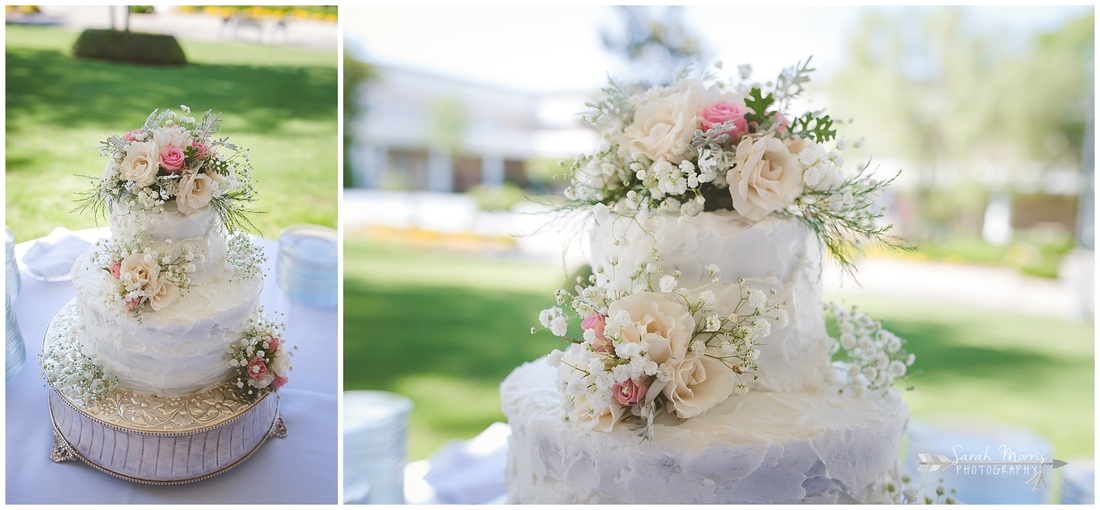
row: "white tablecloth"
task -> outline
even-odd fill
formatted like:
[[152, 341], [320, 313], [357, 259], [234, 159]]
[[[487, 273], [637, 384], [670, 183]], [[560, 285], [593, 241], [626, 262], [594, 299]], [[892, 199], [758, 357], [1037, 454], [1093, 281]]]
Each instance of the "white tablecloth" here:
[[[26, 347], [26, 365], [6, 385], [6, 500], [7, 504], [47, 503], [240, 503], [245, 504], [338, 503], [338, 317], [336, 307], [318, 308], [292, 301], [279, 289], [274, 272], [277, 254], [276, 241], [253, 238], [267, 252], [266, 280], [260, 301], [267, 311], [281, 311], [287, 326], [286, 339], [299, 347], [294, 357], [290, 383], [281, 390], [280, 412], [288, 430], [287, 437], [269, 439], [258, 452], [241, 465], [209, 480], [178, 486], [154, 486], [131, 483], [102, 473], [79, 461], [55, 463], [49, 459], [53, 441], [47, 402], [47, 388], [41, 375], [37, 359], [48, 323], [58, 309], [75, 296], [70, 281], [49, 283], [34, 280], [21, 270], [21, 292], [13, 305]], [[89, 241], [108, 235], [107, 229], [91, 229], [74, 233]], [[20, 260], [34, 241], [17, 244], [16, 259]]]

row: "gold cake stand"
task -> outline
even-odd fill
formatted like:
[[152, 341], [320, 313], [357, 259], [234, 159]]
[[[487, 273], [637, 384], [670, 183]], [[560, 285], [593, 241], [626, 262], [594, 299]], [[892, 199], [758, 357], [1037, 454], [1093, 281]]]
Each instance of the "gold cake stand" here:
[[[99, 400], [83, 403], [57, 389], [49, 390], [49, 404], [54, 440], [51, 458], [54, 462], [79, 460], [100, 471], [133, 482], [158, 485], [176, 485], [204, 480], [225, 472], [245, 461], [271, 437], [285, 437], [287, 432], [279, 413], [279, 398], [269, 393], [255, 401], [244, 401], [228, 382], [223, 385], [179, 397], [170, 398], [145, 395], [117, 389]], [[57, 342], [74, 341], [77, 314], [76, 301], [66, 303], [50, 322], [44, 342], [44, 354]]]

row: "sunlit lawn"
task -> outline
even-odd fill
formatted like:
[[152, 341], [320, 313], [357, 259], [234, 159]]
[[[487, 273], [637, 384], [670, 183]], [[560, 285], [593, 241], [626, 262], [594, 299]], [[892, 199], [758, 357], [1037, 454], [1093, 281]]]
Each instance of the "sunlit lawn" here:
[[[548, 334], [529, 335], [540, 310], [552, 304], [552, 292], [566, 281], [561, 269], [553, 264], [481, 257], [370, 240], [351, 234], [345, 244], [344, 367], [345, 389], [383, 389], [407, 395], [415, 401], [409, 441], [410, 459], [426, 458], [447, 441], [470, 439], [494, 421], [502, 420], [497, 387], [511, 370], [562, 345]], [[908, 341], [923, 372], [909, 379], [916, 389], [905, 394], [914, 418], [948, 414], [984, 417], [1033, 429], [1053, 442], [1058, 456], [1093, 455], [1093, 327], [1088, 325], [1007, 313], [980, 311], [886, 299], [845, 299], [845, 303], [858, 304]]]
[[280, 229], [294, 223], [316, 223], [335, 227], [337, 218], [338, 168], [337, 52], [233, 43], [217, 44], [180, 41], [191, 64], [180, 68], [160, 68], [71, 58], [71, 47], [78, 34], [55, 27], [6, 26], [6, 193], [7, 223], [20, 241], [48, 234], [56, 225], [75, 230], [104, 224], [104, 220], [72, 212], [77, 194], [92, 185], [84, 176], [99, 177], [106, 162], [96, 147], [109, 135], [139, 128], [153, 109], [177, 108], [185, 103], [197, 114], [210, 109], [223, 112], [222, 136], [249, 150], [255, 169], [253, 177], [260, 198], [253, 208], [266, 212], [251, 219], [264, 237], [275, 237]]

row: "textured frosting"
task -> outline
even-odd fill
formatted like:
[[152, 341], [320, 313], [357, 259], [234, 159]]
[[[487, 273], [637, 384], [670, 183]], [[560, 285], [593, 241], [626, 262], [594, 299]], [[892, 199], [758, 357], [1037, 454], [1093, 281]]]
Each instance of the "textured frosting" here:
[[189, 215], [181, 214], [173, 200], [163, 205], [163, 210], [147, 209], [131, 209], [117, 203], [111, 208], [110, 219], [112, 238], [119, 240], [138, 238], [144, 247], [148, 247], [162, 253], [177, 254], [187, 245], [191, 247], [196, 257], [193, 262], [197, 269], [190, 276], [192, 285], [200, 285], [218, 278], [225, 272], [227, 243], [221, 218], [209, 207]]
[[257, 306], [263, 282], [260, 278], [231, 280], [223, 262], [222, 269], [202, 284], [195, 284], [170, 306], [155, 312], [147, 311], [138, 319], [116, 303], [109, 303], [106, 297], [111, 290], [110, 274], [92, 263], [95, 246], [79, 257], [73, 269], [73, 282], [79, 305], [79, 337], [82, 351], [118, 377], [120, 387], [140, 393], [164, 396], [176, 396], [210, 387], [229, 379], [231, 370], [224, 361], [229, 343], [239, 338], [248, 327], [248, 320]]
[[655, 426], [653, 441], [645, 442], [624, 426], [609, 433], [583, 430], [563, 420], [562, 397], [555, 384], [554, 370], [541, 359], [516, 369], [501, 385], [502, 408], [511, 426], [508, 473], [510, 503], [819, 503], [886, 502], [885, 483], [895, 480], [901, 439], [909, 410], [894, 390], [885, 397], [841, 395], [828, 384], [816, 391], [783, 393], [752, 391], [742, 396], [734, 396], [702, 416], [679, 423], [669, 416]]
[[[608, 266], [612, 256], [619, 258], [612, 279], [623, 285], [630, 285], [630, 276], [636, 266], [653, 261], [654, 249], [659, 257], [657, 263], [667, 275], [679, 269], [681, 287], [693, 288], [708, 281], [707, 265], [714, 264], [720, 268], [720, 286], [736, 286], [739, 276], [762, 291], [776, 290], [774, 300], [784, 302], [790, 322], [785, 328], [773, 327], [770, 335], [761, 341], [758, 380], [747, 384], [750, 388], [777, 391], [799, 391], [816, 389], [822, 385], [829, 370], [829, 341], [825, 328], [820, 277], [820, 249], [811, 232], [799, 220], [770, 217], [752, 224], [733, 211], [720, 211], [691, 217], [663, 215], [641, 216], [637, 219], [615, 216], [596, 224], [591, 233], [591, 258], [593, 267]], [[721, 298], [722, 294], [716, 286], [715, 292]]]

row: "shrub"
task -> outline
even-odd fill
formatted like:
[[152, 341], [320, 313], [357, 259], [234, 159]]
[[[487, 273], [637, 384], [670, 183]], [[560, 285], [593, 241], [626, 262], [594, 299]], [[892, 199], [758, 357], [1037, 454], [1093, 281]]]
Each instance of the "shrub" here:
[[182, 66], [187, 64], [185, 55], [177, 40], [171, 35], [143, 33], [102, 29], [88, 29], [81, 33], [73, 47], [73, 54], [78, 58], [104, 60], [161, 66]]

